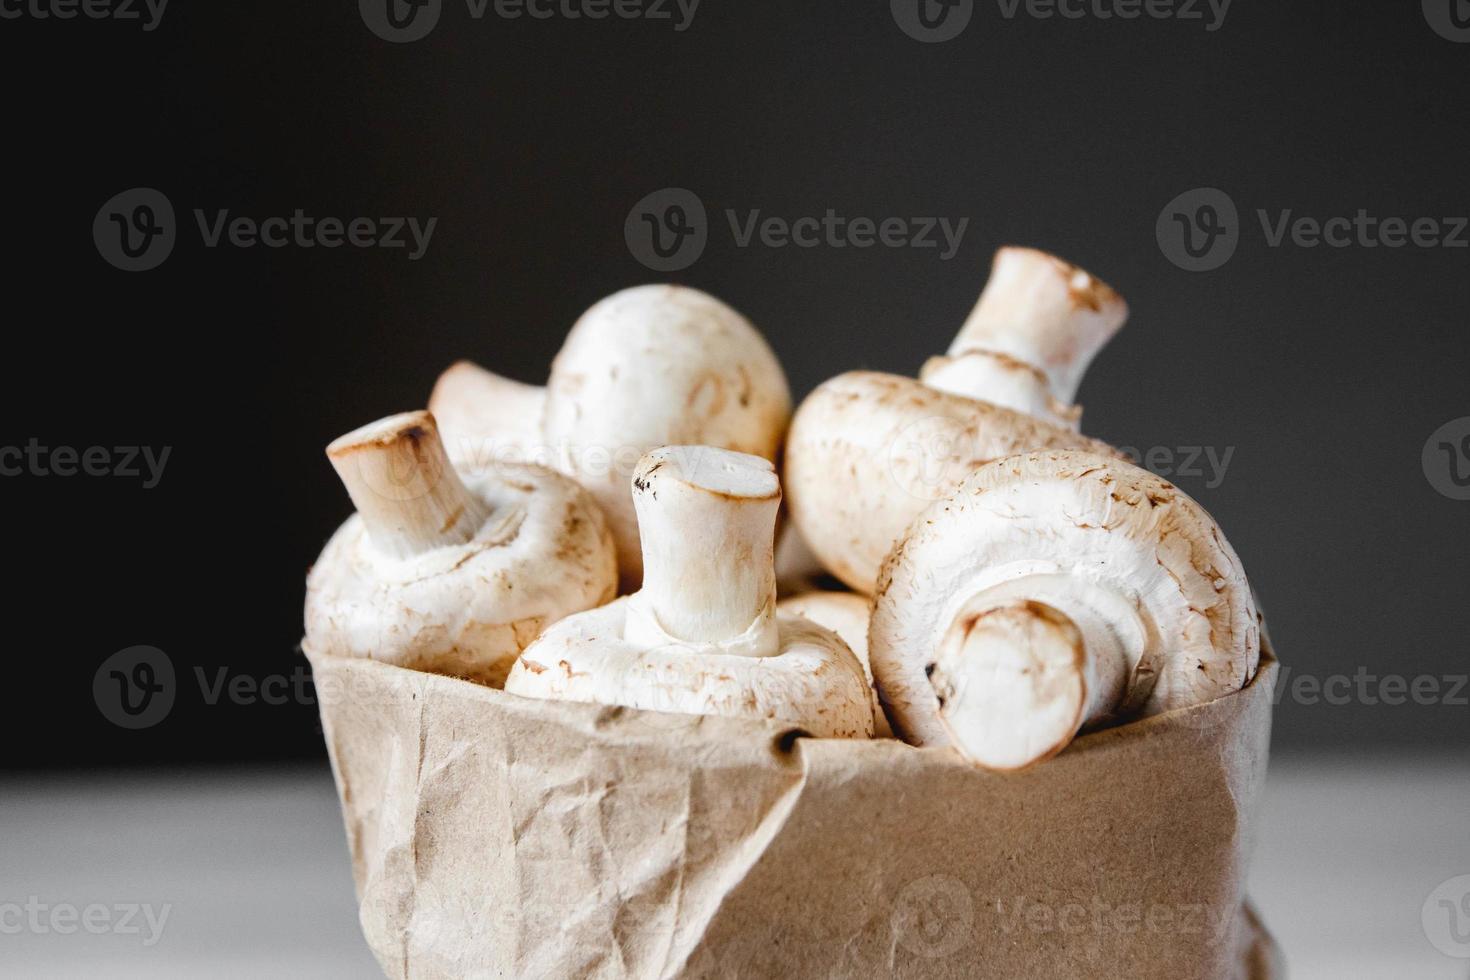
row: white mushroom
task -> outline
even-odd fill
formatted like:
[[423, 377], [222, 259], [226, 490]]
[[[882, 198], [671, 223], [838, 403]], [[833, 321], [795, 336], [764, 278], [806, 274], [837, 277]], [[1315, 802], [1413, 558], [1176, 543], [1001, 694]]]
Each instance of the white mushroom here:
[[774, 526], [781, 495], [773, 465], [764, 458], [707, 447], [665, 447], [645, 455], [635, 472], [633, 496], [641, 526], [645, 574], [641, 590], [601, 608], [562, 620], [523, 653], [507, 681], [506, 690], [522, 696], [617, 705], [655, 711], [780, 719], [819, 737], [869, 737], [874, 727], [868, 686], [859, 662], [837, 635], [798, 616], [777, 615], [773, 554]]
[[624, 590], [636, 588], [641, 575], [641, 549], [628, 479], [641, 456], [653, 448], [674, 444], [708, 445], [775, 459], [790, 415], [791, 401], [786, 379], [771, 349], [749, 321], [719, 300], [695, 289], [669, 285], [651, 285], [624, 290], [597, 303], [578, 320], [553, 363], [547, 388], [541, 389], [500, 378], [464, 361], [452, 367], [439, 380], [429, 406], [441, 421], [451, 457], [459, 467], [477, 473], [507, 458], [544, 462], [588, 488], [606, 514], [618, 545]]
[[778, 596], [784, 598], [808, 592], [821, 591], [836, 584], [802, 538], [792, 521], [784, 515], [785, 519], [778, 519], [775, 550], [775, 571], [777, 582]]
[[871, 601], [868, 597], [852, 592], [814, 590], [782, 599], [777, 604], [777, 612], [801, 616], [837, 634], [858, 658], [873, 694], [875, 738], [892, 738], [892, 731], [878, 699], [869, 662], [868, 647], [868, 635], [871, 611]]
[[1260, 642], [1257, 613], [1240, 561], [1211, 517], [1181, 490], [1145, 470], [1107, 456], [1065, 451], [1015, 456], [978, 469], [952, 496], [929, 507], [884, 563], [870, 629], [871, 665], [896, 735], [916, 745], [953, 745], [970, 760], [993, 769], [1018, 769], [1042, 760], [1064, 748], [1080, 730], [1213, 700], [1246, 685], [1258, 666]]
[[867, 371], [845, 373], [819, 386], [799, 407], [789, 433], [783, 472], [792, 519], [815, 554], [832, 574], [857, 592], [872, 593], [882, 558], [926, 505], [945, 496], [981, 464], [1022, 451], [1074, 448], [1113, 454], [1111, 447], [1079, 435], [1080, 408], [1072, 404], [1081, 376], [1097, 351], [1126, 319], [1127, 307], [1115, 291], [1083, 271], [1032, 249], [1003, 248], [997, 254], [989, 283], [947, 355], [929, 360], [920, 380]]
[[313, 655], [370, 658], [405, 667], [451, 675], [490, 684], [501, 684], [518, 654], [549, 623], [608, 601], [616, 594], [616, 553], [604, 518], [588, 494], [569, 479], [538, 466], [508, 466], [464, 482], [449, 463], [432, 414], [420, 411], [388, 417], [341, 437], [326, 452], [358, 511], [334, 534], [308, 576], [304, 647]]
[[1127, 320], [1126, 302], [1109, 286], [1079, 268], [1043, 251], [1009, 246], [997, 251], [988, 281], [979, 301], [944, 356], [929, 359], [920, 376], [928, 386], [1020, 411], [1053, 424], [1077, 430], [1082, 408], [1074, 403], [1078, 387], [1093, 358]]

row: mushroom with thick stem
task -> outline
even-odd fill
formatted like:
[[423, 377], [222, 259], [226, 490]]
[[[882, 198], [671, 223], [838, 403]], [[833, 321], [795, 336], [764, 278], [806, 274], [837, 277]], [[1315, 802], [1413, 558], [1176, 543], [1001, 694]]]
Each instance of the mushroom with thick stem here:
[[506, 684], [506, 691], [528, 697], [608, 704], [653, 711], [775, 719], [791, 723], [818, 737], [870, 737], [874, 729], [869, 689], [860, 662], [837, 635], [798, 616], [777, 615], [773, 556], [774, 526], [782, 491], [772, 463], [760, 457], [703, 446], [677, 446], [658, 449], [643, 457], [632, 480], [646, 571], [640, 591], [552, 626], [520, 656]]
[[1240, 561], [1209, 514], [1174, 485], [1127, 462], [1091, 453], [1063, 451], [1015, 456], [989, 464], [921, 514], [884, 563], [869, 634], [872, 669], [897, 736], [916, 745], [951, 745], [976, 764], [1003, 771], [1024, 768], [1061, 751], [1081, 730], [1206, 702], [1240, 689], [1255, 675], [1260, 651], [1258, 616]]
[[420, 411], [387, 417], [335, 440], [326, 451], [357, 510], [334, 534], [308, 576], [304, 647], [311, 655], [360, 657], [495, 685], [502, 683], [516, 657], [549, 623], [608, 601], [616, 594], [616, 552], [604, 518], [587, 492], [565, 477], [535, 465], [515, 465], [463, 481], [450, 464], [431, 413]]
[[1127, 317], [1127, 306], [1115, 291], [1087, 273], [1044, 252], [1006, 247], [997, 253], [989, 282], [947, 355], [929, 360], [919, 380], [875, 372], [849, 372], [823, 383], [800, 405], [789, 432], [783, 471], [792, 519], [813, 551], [831, 573], [856, 591], [872, 594], [882, 559], [921, 509], [946, 495], [983, 463], [1026, 450], [1077, 449], [1114, 454], [1112, 448], [1078, 434], [1081, 409], [1072, 403], [1086, 366]]
[[451, 457], [459, 467], [473, 473], [494, 466], [503, 458], [529, 459], [547, 464], [584, 485], [604, 510], [617, 542], [624, 590], [638, 587], [642, 556], [628, 477], [644, 453], [667, 444], [702, 444], [776, 459], [792, 404], [785, 376], [771, 349], [749, 321], [724, 303], [698, 290], [670, 285], [650, 285], [623, 290], [595, 304], [576, 323], [554, 361], [546, 389], [501, 378], [463, 361], [441, 375], [429, 407], [440, 418]]
[[892, 738], [893, 734], [877, 696], [869, 661], [868, 648], [868, 635], [871, 612], [871, 599], [858, 593], [830, 590], [812, 590], [779, 600], [777, 607], [778, 612], [801, 616], [837, 634], [848, 646], [859, 660], [872, 693], [875, 737]]

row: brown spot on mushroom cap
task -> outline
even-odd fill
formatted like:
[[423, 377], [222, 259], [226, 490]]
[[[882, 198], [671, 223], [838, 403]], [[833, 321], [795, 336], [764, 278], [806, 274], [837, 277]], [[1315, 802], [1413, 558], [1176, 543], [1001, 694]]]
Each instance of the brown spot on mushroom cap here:
[[457, 507], [448, 515], [442, 525], [441, 531], [447, 531], [457, 524], [464, 512], [464, 507]]
[[717, 373], [711, 372], [699, 379], [690, 389], [686, 398], [685, 407], [689, 413], [708, 417], [717, 415], [724, 410], [726, 399], [724, 379]]

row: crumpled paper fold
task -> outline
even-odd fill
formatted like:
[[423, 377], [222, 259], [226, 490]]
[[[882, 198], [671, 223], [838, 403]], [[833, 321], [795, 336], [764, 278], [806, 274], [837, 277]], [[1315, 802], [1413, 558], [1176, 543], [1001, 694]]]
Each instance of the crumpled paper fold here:
[[1024, 773], [1004, 775], [973, 769], [949, 749], [917, 749], [894, 741], [810, 740], [787, 725], [528, 700], [466, 682], [359, 660], [314, 658], [323, 727], [341, 797], [365, 936], [387, 975], [402, 980], [565, 977], [970, 978], [1097, 976], [1260, 980], [1280, 974], [1275, 948], [1244, 900], [1245, 876], [1267, 762], [1274, 663], [1267, 653], [1254, 683], [1229, 698], [1080, 737], [1061, 755]]

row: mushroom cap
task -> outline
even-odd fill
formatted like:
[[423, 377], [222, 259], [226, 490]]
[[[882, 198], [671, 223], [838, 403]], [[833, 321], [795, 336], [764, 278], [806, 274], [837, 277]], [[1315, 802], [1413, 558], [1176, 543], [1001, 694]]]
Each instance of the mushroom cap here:
[[773, 719], [797, 725], [816, 738], [868, 738], [873, 734], [873, 718], [867, 683], [858, 660], [837, 635], [799, 616], [777, 616], [779, 652], [771, 656], [751, 656], [744, 652], [750, 641], [744, 637], [717, 644], [687, 644], [668, 637], [668, 642], [647, 646], [624, 639], [627, 622], [636, 616], [648, 630], [647, 615], [639, 609], [637, 594], [568, 618], [550, 627], [517, 661], [505, 685], [508, 692], [527, 697], [615, 705], [650, 711]]
[[308, 576], [304, 647], [313, 655], [359, 657], [496, 685], [502, 683], [516, 657], [549, 623], [608, 601], [616, 594], [617, 571], [614, 546], [604, 518], [588, 494], [569, 479], [539, 466], [504, 464], [493, 473], [465, 479], [466, 489], [488, 505], [490, 514], [467, 543], [439, 547], [408, 558], [394, 558], [372, 544], [361, 516], [354, 514], [335, 532]]
[[791, 398], [785, 375], [769, 345], [747, 319], [726, 304], [700, 290], [672, 285], [647, 285], [619, 291], [590, 307], [573, 327], [553, 363], [546, 390], [536, 389], [500, 378], [462, 362], [447, 370], [437, 386], [431, 408], [442, 419], [445, 443], [457, 465], [476, 472], [503, 459], [545, 463], [580, 482], [603, 509], [617, 543], [624, 591], [635, 589], [641, 579], [642, 558], [629, 484], [637, 460], [648, 451], [665, 445], [704, 445], [775, 459], [791, 414]]
[[889, 374], [861, 371], [843, 374], [820, 385], [799, 407], [788, 435], [783, 476], [790, 516], [812, 550], [831, 573], [856, 591], [872, 594], [884, 557], [921, 511], [934, 501], [948, 496], [967, 476], [986, 463], [1026, 450], [1083, 449], [1106, 454], [1117, 452], [1105, 444], [1023, 413], [929, 387], [916, 380]]
[[[870, 688], [873, 689], [873, 677], [869, 663], [868, 641], [871, 607], [871, 599], [858, 593], [822, 590], [803, 593], [780, 600], [777, 607], [778, 613], [801, 616], [837, 634], [859, 660]], [[874, 689], [873, 698], [875, 737], [886, 738], [893, 736]]]
[[779, 600], [777, 608], [779, 613], [801, 616], [837, 634], [856, 655], [871, 682], [871, 672], [868, 665], [867, 638], [871, 607], [871, 599], [858, 593], [823, 590], [803, 593]]
[[668, 445], [703, 445], [775, 459], [790, 415], [791, 399], [785, 376], [770, 346], [746, 318], [716, 298], [695, 289], [670, 285], [649, 285], [622, 290], [592, 306], [576, 323], [552, 365], [543, 432], [559, 458], [558, 468], [586, 486], [606, 514], [618, 546], [626, 587], [641, 581], [642, 558], [629, 481], [640, 457], [649, 450]]
[[[1116, 716], [1143, 716], [1215, 699], [1245, 686], [1257, 668], [1260, 644], [1257, 613], [1240, 561], [1209, 514], [1179, 489], [1144, 469], [1107, 456], [1073, 451], [1019, 454], [976, 470], [950, 497], [927, 508], [883, 564], [870, 631], [870, 664], [897, 735], [917, 745], [952, 745], [930, 674], [955, 621], [980, 593], [1031, 577], [1053, 577], [1116, 597], [1136, 614], [1143, 631], [1141, 657], [1131, 668]], [[1047, 640], [1048, 660], [1065, 662], [1067, 645], [1060, 634]]]

